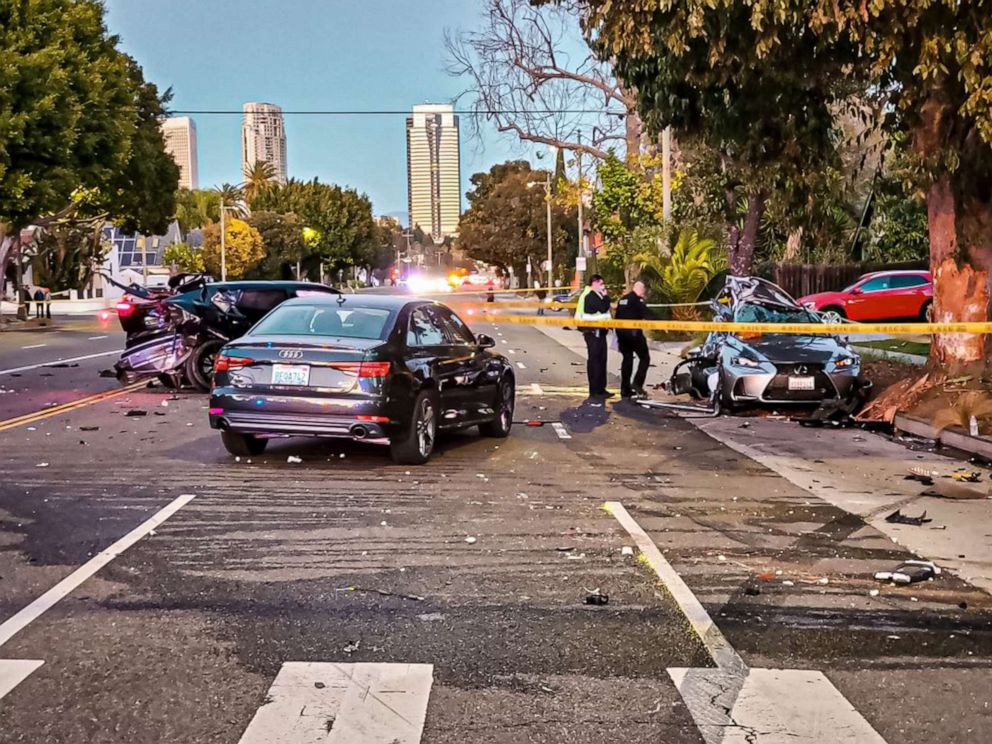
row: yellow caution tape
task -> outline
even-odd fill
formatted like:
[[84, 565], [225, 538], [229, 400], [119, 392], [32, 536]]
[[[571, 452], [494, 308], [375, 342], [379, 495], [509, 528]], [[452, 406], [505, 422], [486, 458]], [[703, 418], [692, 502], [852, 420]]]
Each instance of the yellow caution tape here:
[[964, 334], [992, 334], [992, 322], [909, 323], [895, 324], [755, 323], [704, 321], [641, 321], [637, 320], [577, 321], [573, 317], [558, 318], [502, 314], [487, 308], [469, 313], [472, 317], [489, 322], [529, 325], [544, 325], [562, 327], [621, 329], [652, 331], [684, 331], [696, 333], [721, 332], [734, 333], [812, 335], [863, 335], [867, 334], [916, 335], [959, 333]]

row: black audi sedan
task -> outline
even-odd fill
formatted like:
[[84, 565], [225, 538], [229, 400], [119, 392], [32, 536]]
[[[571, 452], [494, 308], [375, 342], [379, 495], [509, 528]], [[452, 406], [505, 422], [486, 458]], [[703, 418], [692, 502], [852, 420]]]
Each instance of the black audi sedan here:
[[291, 299], [276, 307], [241, 338], [227, 344], [216, 358], [209, 410], [210, 426], [219, 430], [227, 451], [235, 455], [261, 454], [271, 437], [289, 436], [337, 437], [389, 445], [394, 461], [404, 464], [423, 464], [431, 457], [438, 431], [478, 426], [484, 436], [505, 437], [510, 433], [515, 402], [515, 378], [509, 361], [492, 350], [496, 341], [483, 334], [476, 336], [450, 308], [435, 302], [398, 296], [358, 294]]

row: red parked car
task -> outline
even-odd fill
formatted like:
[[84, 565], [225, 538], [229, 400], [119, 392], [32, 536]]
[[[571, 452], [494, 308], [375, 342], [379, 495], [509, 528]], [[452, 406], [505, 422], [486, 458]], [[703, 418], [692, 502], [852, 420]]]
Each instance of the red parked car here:
[[861, 322], [910, 319], [924, 321], [930, 320], [932, 307], [933, 287], [931, 275], [926, 271], [887, 271], [867, 274], [859, 278], [857, 282], [842, 291], [818, 293], [800, 298], [799, 302], [807, 308], [817, 311], [828, 322], [840, 322], [844, 319]]

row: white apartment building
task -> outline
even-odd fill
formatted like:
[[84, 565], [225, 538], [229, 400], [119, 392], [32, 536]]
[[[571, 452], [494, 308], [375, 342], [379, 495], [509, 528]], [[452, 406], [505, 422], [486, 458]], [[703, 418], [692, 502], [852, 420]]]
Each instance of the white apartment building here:
[[250, 102], [243, 105], [242, 146], [242, 173], [248, 172], [259, 161], [265, 161], [273, 166], [275, 173], [275, 180], [282, 184], [288, 180], [286, 135], [283, 116], [281, 107], [270, 103]]
[[451, 105], [414, 105], [412, 116], [406, 121], [408, 186], [408, 208], [411, 227], [418, 226], [437, 242], [457, 234], [461, 203], [459, 122]]
[[173, 158], [180, 170], [179, 187], [187, 189], [198, 189], [198, 172], [196, 126], [192, 119], [188, 117], [174, 117], [164, 119], [161, 124], [166, 150]]

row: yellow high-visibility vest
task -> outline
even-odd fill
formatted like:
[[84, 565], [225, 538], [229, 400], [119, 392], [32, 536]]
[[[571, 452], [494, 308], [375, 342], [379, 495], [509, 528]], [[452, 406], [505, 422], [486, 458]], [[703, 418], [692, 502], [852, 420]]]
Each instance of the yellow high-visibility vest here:
[[590, 313], [584, 312], [584, 303], [587, 295], [593, 291], [592, 288], [587, 286], [580, 295], [578, 299], [574, 315], [575, 321], [607, 321], [612, 319], [610, 312]]

